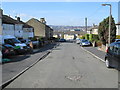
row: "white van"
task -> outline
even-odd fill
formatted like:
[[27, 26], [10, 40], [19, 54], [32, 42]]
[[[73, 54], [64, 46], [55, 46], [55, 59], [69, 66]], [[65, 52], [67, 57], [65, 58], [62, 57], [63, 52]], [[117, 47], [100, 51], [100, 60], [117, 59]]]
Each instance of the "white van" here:
[[21, 43], [18, 39], [13, 36], [9, 35], [0, 35], [0, 36], [2, 39], [2, 44], [9, 44], [15, 47], [18, 51], [19, 52], [23, 52], [28, 50], [28, 46], [24, 43]]

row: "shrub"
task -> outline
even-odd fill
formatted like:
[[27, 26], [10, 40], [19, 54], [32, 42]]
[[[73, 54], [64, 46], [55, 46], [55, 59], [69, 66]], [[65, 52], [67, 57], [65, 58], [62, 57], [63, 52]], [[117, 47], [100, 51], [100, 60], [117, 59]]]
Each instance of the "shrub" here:
[[93, 34], [89, 34], [89, 39], [92, 43], [94, 41], [93, 38]]
[[116, 39], [120, 39], [120, 35], [116, 35]]
[[92, 37], [93, 41], [97, 41], [95, 42], [99, 41], [99, 36], [98, 35], [94, 35], [93, 33], [93, 39]]
[[89, 34], [85, 34], [85, 39], [89, 40]]

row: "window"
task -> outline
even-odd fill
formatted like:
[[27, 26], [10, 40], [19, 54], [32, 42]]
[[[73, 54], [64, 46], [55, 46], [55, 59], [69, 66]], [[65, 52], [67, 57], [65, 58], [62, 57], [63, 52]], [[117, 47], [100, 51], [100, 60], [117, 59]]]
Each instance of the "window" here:
[[114, 53], [118, 55], [120, 55], [120, 45], [118, 44], [116, 45], [115, 45], [114, 49]]

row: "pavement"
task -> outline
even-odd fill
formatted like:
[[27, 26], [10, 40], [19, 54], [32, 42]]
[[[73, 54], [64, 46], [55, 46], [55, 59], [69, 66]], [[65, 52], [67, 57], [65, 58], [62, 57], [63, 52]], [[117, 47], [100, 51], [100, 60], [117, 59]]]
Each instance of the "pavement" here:
[[[91, 55], [88, 53], [85, 52], [88, 51], [87, 49], [91, 50], [92, 47], [86, 48], [88, 47], [82, 48], [76, 44], [70, 43], [63, 43], [58, 46], [58, 47], [53, 49], [52, 53], [51, 53], [45, 58], [32, 67], [27, 71], [21, 75], [8, 85], [6, 88], [117, 88], [118, 86], [118, 74], [117, 70], [113, 69], [107, 69], [105, 65], [99, 60], [95, 58]], [[97, 53], [97, 49], [95, 49], [94, 52]], [[81, 49], [85, 49], [83, 50]]]
[[17, 77], [21, 74], [26, 71], [31, 67], [34, 65], [47, 55], [49, 54], [52, 49], [58, 45], [60, 44], [56, 43], [58, 44], [55, 43], [53, 44], [49, 44], [39, 49], [34, 49], [33, 54], [20, 55], [9, 57], [10, 61], [5, 63], [1, 65], [0, 66], [2, 66], [2, 81], [5, 86], [8, 82], [9, 82], [13, 80], [13, 79]]
[[104, 61], [106, 52], [104, 52], [100, 50], [98, 50], [98, 47], [82, 47], [82, 49], [89, 53], [98, 59], [104, 62], [106, 61]]

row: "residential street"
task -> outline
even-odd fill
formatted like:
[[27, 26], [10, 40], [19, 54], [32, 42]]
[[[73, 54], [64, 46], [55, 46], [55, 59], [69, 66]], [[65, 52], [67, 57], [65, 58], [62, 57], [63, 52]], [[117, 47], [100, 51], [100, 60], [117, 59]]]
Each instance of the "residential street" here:
[[33, 54], [29, 54], [23, 55], [25, 54], [21, 55], [14, 56], [8, 57], [10, 58], [10, 62], [6, 63], [5, 62], [2, 66], [2, 82], [4, 83], [12, 78], [18, 74], [25, 69], [29, 67], [36, 62], [45, 55], [50, 51], [48, 50], [50, 50], [57, 44], [49, 44], [51, 45], [47, 45], [39, 49], [34, 50], [34, 53]]
[[[53, 50], [47, 57], [40, 61], [35, 65], [16, 79], [5, 88], [118, 88], [118, 71], [114, 69], [107, 69], [104, 63], [98, 59], [97, 59], [90, 54], [86, 52], [78, 45], [74, 43], [61, 43], [58, 47], [53, 49]], [[35, 57], [38, 58], [39, 56], [39, 52], [38, 55], [33, 57]], [[35, 58], [32, 58], [32, 59], [33, 60]], [[4, 70], [4, 65], [3, 68]], [[10, 69], [9, 67], [8, 69]]]

